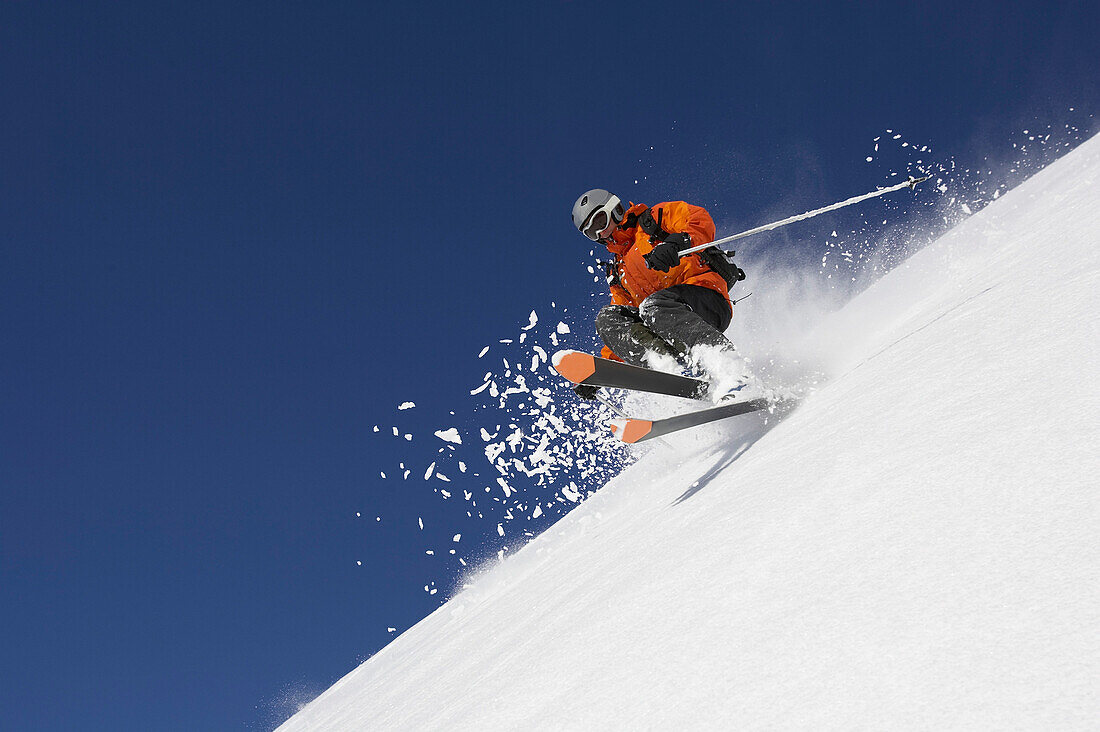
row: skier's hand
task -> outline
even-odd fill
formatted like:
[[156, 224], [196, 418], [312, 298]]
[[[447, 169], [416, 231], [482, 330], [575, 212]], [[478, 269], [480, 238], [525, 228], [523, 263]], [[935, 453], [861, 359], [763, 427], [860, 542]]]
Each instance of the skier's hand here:
[[643, 257], [650, 269], [663, 272], [667, 272], [678, 264], [680, 260], [679, 250], [691, 247], [691, 240], [690, 235], [683, 233], [670, 234], [666, 240], [659, 244], [650, 252]]

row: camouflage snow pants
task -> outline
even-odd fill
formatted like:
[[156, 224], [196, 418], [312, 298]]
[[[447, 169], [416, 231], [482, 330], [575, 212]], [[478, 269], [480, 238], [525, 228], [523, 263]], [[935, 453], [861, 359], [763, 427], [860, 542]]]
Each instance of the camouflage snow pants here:
[[596, 317], [596, 330], [608, 348], [627, 363], [647, 367], [646, 353], [654, 353], [671, 357], [685, 364], [687, 354], [694, 346], [707, 345], [733, 352], [733, 346], [723, 333], [732, 319], [731, 309], [725, 298], [712, 289], [693, 285], [676, 285], [652, 294], [643, 301], [639, 308], [621, 305], [610, 305], [603, 308]]

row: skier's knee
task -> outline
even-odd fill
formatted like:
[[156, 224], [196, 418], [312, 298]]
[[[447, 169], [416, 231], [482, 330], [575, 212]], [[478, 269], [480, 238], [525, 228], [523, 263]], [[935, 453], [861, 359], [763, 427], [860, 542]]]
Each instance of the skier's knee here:
[[609, 305], [600, 310], [595, 319], [595, 325], [597, 333], [606, 341], [609, 340], [607, 334], [613, 334], [621, 330], [628, 319], [624, 317], [621, 306], [613, 305]]
[[678, 314], [688, 310], [685, 304], [666, 290], [662, 290], [655, 293], [646, 298], [639, 306], [639, 315], [643, 323], [650, 327], [654, 326], [670, 316], [674, 317]]

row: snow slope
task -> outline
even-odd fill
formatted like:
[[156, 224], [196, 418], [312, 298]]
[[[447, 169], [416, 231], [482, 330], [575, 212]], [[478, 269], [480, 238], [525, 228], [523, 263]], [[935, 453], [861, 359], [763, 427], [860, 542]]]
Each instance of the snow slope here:
[[282, 726], [286, 730], [550, 728], [978, 728], [1095, 729], [1100, 715], [1100, 367], [1100, 143], [1097, 136], [972, 217], [852, 301], [816, 335], [831, 358], [832, 380], [785, 420], [770, 424], [748, 420], [680, 440], [681, 453], [658, 448], [521, 551], [472, 580], [474, 584], [337, 683]]

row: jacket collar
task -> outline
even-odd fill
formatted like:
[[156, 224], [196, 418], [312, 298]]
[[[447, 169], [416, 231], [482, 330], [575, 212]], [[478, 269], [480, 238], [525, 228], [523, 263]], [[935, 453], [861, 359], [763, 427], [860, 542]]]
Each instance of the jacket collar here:
[[634, 220], [634, 226], [627, 226], [621, 225], [613, 229], [610, 239], [604, 241], [605, 245], [610, 252], [622, 257], [634, 245], [634, 235], [637, 228], [637, 216], [646, 211], [649, 206], [631, 203], [624, 216], [624, 222]]

